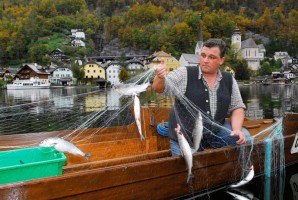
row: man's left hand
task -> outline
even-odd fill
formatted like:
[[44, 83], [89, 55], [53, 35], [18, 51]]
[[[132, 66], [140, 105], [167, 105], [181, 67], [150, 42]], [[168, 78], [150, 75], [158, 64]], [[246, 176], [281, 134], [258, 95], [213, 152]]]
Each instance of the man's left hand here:
[[235, 142], [238, 144], [245, 144], [246, 142], [246, 136], [242, 131], [238, 130], [235, 130], [231, 132], [230, 136], [238, 136], [239, 138], [239, 140]]

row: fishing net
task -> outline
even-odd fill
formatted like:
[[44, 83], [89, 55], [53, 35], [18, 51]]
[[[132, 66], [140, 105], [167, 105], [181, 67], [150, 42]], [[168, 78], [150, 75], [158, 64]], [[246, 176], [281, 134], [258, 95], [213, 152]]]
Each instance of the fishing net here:
[[[0, 141], [0, 150], [7, 150], [38, 146], [41, 141], [49, 137], [59, 137], [67, 140], [81, 148], [92, 150], [91, 146], [100, 146], [95, 152], [91, 152], [91, 161], [98, 160], [102, 161], [101, 167], [110, 166], [109, 159], [126, 158], [118, 164], [172, 156], [169, 152], [170, 147], [168, 135], [168, 116], [171, 107], [178, 124], [190, 146], [194, 147], [193, 129], [185, 125], [185, 121], [196, 123], [199, 115], [202, 117], [201, 122], [203, 126], [201, 136], [203, 142], [206, 136], [217, 141], [211, 146], [206, 143], [199, 145], [205, 149], [202, 153], [211, 151], [214, 147], [229, 146], [225, 138], [218, 136], [218, 131], [226, 131], [230, 134], [230, 130], [212, 119], [209, 115], [199, 108], [177, 89], [171, 81], [167, 79], [172, 94], [167, 96], [153, 92], [150, 86], [139, 93], [140, 104], [144, 108], [141, 112], [141, 118], [148, 121], [141, 121], [145, 141], [141, 142], [137, 127], [135, 123], [134, 103], [131, 94], [126, 95], [127, 90], [152, 82], [154, 69], [150, 69], [113, 88], [101, 89], [94, 87], [82, 87], [76, 90], [69, 89], [33, 90], [6, 90], [6, 99], [1, 102], [0, 115], [0, 135], [22, 135], [23, 140]], [[230, 160], [236, 163], [235, 169], [231, 169], [228, 175], [225, 171], [222, 179], [228, 177], [233, 182], [245, 179], [253, 164], [258, 162], [260, 166], [254, 166], [255, 169], [263, 169], [266, 179], [266, 187], [264, 191], [264, 197], [274, 199], [282, 199], [284, 184], [284, 170], [285, 166], [283, 132], [283, 120], [280, 116], [273, 121], [260, 120], [256, 123], [262, 123], [260, 128], [253, 131], [246, 145], [239, 145], [236, 150], [223, 151], [221, 155], [223, 160]], [[203, 186], [208, 189], [205, 193], [211, 193], [214, 188], [208, 188], [208, 171], [202, 167], [200, 176], [196, 176], [199, 172], [194, 174], [196, 180], [200, 182], [189, 186], [190, 194]], [[88, 162], [75, 156], [69, 155], [68, 165]], [[173, 103], [178, 100], [181, 106], [185, 107], [186, 112], [182, 113]], [[193, 166], [207, 165], [195, 159]], [[163, 152], [156, 155], [152, 156], [154, 152]], [[30, 137], [28, 133], [33, 133], [34, 137]], [[204, 161], [212, 162], [211, 158]], [[237, 176], [241, 172], [241, 177]]]

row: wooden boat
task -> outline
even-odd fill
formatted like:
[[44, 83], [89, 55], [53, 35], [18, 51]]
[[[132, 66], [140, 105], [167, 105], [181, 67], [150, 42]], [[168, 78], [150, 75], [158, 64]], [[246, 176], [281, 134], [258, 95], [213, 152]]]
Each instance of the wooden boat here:
[[[67, 154], [67, 163], [63, 168], [63, 174], [58, 176], [0, 185], [0, 193], [3, 199], [128, 199], [172, 199], [193, 193], [239, 181], [242, 172], [238, 159], [241, 147], [228, 147], [217, 149], [208, 149], [203, 152], [195, 153], [192, 170], [195, 177], [190, 187], [186, 182], [187, 172], [183, 157], [171, 157], [168, 138], [159, 135], [156, 130], [156, 125], [167, 119], [169, 108], [142, 107], [141, 111], [143, 132], [146, 138], [144, 142], [140, 141], [135, 123], [122, 127], [112, 127], [99, 130], [93, 129], [82, 130], [76, 140], [86, 138], [76, 144], [81, 150], [92, 154], [88, 162], [84, 158]], [[298, 162], [298, 154], [290, 154], [290, 150], [294, 141], [295, 135], [298, 131], [298, 114], [288, 112], [284, 117], [283, 126], [285, 161], [287, 166]], [[51, 132], [0, 136], [0, 146], [19, 145], [27, 145], [39, 142], [47, 137], [67, 135], [70, 131], [63, 131], [59, 132]], [[262, 137], [257, 137], [254, 146], [253, 156], [259, 159], [253, 159], [256, 174], [264, 173], [265, 146]], [[249, 129], [252, 135], [257, 133], [273, 124], [275, 120], [267, 120], [245, 121], [244, 126]], [[155, 120], [155, 125], [149, 123], [153, 115]]]

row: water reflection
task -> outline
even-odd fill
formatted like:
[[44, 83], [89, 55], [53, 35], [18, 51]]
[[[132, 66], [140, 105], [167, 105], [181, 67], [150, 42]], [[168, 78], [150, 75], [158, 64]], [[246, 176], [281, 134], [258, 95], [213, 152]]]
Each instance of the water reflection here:
[[28, 103], [40, 101], [44, 101], [49, 99], [50, 97], [51, 90], [49, 89], [31, 89], [29, 90], [6, 90], [6, 100], [7, 104], [9, 101], [11, 104], [11, 100], [13, 100], [13, 102], [17, 104], [20, 102], [28, 102]]
[[284, 112], [298, 112], [298, 104], [297, 100], [298, 96], [298, 85], [268, 85], [254, 84], [252, 85], [240, 85], [240, 89], [242, 97], [244, 102], [247, 107], [246, 113], [246, 117], [253, 120], [257, 119], [270, 118], [281, 117]]
[[111, 89], [107, 89], [106, 91], [107, 95], [107, 99], [106, 103], [107, 105], [107, 109], [111, 110], [115, 110], [119, 109], [120, 105], [120, 99], [121, 95], [115, 90]]
[[[33, 113], [50, 112], [44, 110], [44, 104], [35, 102], [48, 102], [53, 112], [56, 112], [74, 109], [78, 109], [88, 113], [91, 112], [95, 112], [106, 109], [109, 110], [116, 110], [120, 108], [122, 104], [121, 99], [123, 99], [115, 90], [109, 89], [103, 89], [99, 91], [97, 87], [90, 88], [72, 87], [64, 87], [66, 88], [46, 89], [24, 90], [0, 90], [0, 103], [1, 107], [6, 107], [14, 105], [36, 103], [30, 106], [30, 112]], [[246, 117], [253, 120], [258, 119], [280, 117], [282, 116], [284, 112], [298, 112], [298, 85], [266, 85], [254, 84], [252, 85], [240, 85], [240, 89], [243, 100], [247, 108], [246, 113]], [[175, 99], [155, 94], [154, 92], [149, 92], [146, 94], [142, 94], [140, 98], [143, 105], [162, 107], [171, 107]]]

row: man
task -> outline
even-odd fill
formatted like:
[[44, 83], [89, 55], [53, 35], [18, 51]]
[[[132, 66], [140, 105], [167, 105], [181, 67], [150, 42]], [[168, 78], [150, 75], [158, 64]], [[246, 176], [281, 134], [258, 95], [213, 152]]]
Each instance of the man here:
[[[230, 74], [219, 70], [220, 65], [224, 64], [226, 47], [225, 43], [220, 39], [210, 39], [204, 43], [200, 57], [200, 63], [199, 67], [182, 67], [173, 71], [166, 75], [166, 66], [162, 63], [156, 67], [153, 88], [155, 92], [162, 93], [168, 95], [172, 94], [173, 87], [181, 92], [187, 99], [191, 101], [202, 110], [205, 115], [232, 131], [227, 131], [223, 129], [217, 129], [209, 124], [204, 123], [204, 133], [199, 152], [206, 148], [217, 148], [229, 145], [233, 146], [239, 144], [245, 144], [247, 140], [250, 136], [247, 130], [242, 128], [244, 117], [244, 112], [245, 106], [243, 103], [237, 82]], [[177, 141], [177, 137], [174, 129], [177, 125], [176, 113], [183, 113], [185, 116], [178, 118], [183, 127], [188, 139], [193, 137], [191, 133], [194, 126], [194, 119], [190, 115], [184, 105], [176, 97], [174, 108], [172, 108], [169, 118], [169, 133], [172, 155], [180, 155], [180, 150]], [[230, 114], [231, 123], [224, 121], [228, 115], [228, 111]], [[164, 81], [166, 76], [169, 81]]]

